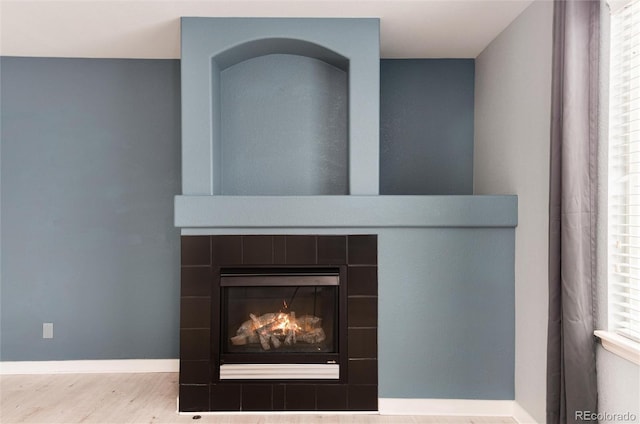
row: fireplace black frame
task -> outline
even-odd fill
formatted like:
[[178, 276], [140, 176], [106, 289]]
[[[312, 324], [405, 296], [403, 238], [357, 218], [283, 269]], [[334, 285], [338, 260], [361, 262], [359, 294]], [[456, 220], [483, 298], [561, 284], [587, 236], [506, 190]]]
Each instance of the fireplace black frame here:
[[[377, 308], [378, 304], [377, 235], [197, 235], [181, 237], [180, 348], [179, 412], [220, 411], [374, 411], [378, 410]], [[220, 302], [220, 290], [213, 290], [214, 280], [222, 269], [252, 267], [269, 267], [344, 267], [346, 275], [346, 298], [346, 311], [347, 321], [346, 342], [340, 344], [340, 352], [346, 352], [344, 380], [311, 381], [307, 380], [245, 381], [214, 379], [218, 364], [213, 359], [213, 347], [219, 343], [213, 333], [212, 316], [217, 313]]]

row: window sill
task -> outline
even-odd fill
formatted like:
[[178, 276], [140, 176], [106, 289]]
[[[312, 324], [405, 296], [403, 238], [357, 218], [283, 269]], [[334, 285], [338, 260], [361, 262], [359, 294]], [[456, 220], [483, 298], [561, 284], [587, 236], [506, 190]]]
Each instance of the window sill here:
[[635, 342], [612, 332], [597, 330], [594, 333], [601, 341], [603, 348], [617, 355], [638, 365], [640, 365], [640, 343]]

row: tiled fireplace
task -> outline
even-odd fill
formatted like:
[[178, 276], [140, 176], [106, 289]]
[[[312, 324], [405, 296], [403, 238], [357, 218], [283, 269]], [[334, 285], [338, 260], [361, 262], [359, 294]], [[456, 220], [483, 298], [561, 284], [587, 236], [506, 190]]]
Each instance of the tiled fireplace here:
[[372, 235], [212, 235], [210, 236], [182, 236], [180, 384], [180, 412], [192, 411], [377, 410], [377, 237]]
[[[379, 23], [377, 19], [288, 19], [182, 18], [182, 196], [176, 197], [176, 225], [182, 228], [182, 265], [180, 375], [179, 411], [377, 410], [378, 390], [377, 334], [378, 316], [377, 234], [326, 233], [328, 227], [310, 215], [332, 216], [326, 199], [378, 194], [378, 127]], [[287, 201], [317, 202], [312, 214], [303, 214], [315, 222], [303, 233], [291, 234], [285, 210], [300, 215], [301, 207], [286, 207]], [[221, 233], [219, 224], [196, 216], [203, 213], [230, 219], [237, 232]], [[235, 201], [249, 201], [247, 207], [232, 215], [208, 203], [217, 199], [227, 208]], [[250, 214], [258, 220], [255, 234], [246, 234], [251, 227], [240, 222]], [[274, 211], [287, 225], [281, 226], [270, 216]], [[268, 202], [274, 202], [275, 210], [268, 211]]]

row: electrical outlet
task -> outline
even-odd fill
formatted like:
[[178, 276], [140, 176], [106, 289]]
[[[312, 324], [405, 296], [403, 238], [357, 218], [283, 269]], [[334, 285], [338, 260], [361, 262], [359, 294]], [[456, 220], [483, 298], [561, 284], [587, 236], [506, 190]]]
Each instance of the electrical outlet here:
[[53, 339], [53, 323], [43, 323], [43, 339]]

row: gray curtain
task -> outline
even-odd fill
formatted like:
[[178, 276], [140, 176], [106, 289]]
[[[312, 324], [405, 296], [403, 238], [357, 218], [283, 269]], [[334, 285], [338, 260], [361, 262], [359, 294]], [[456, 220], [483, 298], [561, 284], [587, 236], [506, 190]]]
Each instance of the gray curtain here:
[[598, 109], [599, 26], [599, 1], [576, 0], [555, 1], [554, 6], [550, 190], [549, 309], [547, 367], [547, 424], [584, 422], [576, 417], [576, 412], [583, 411], [597, 412], [597, 404], [594, 326], [595, 315], [596, 247]]

